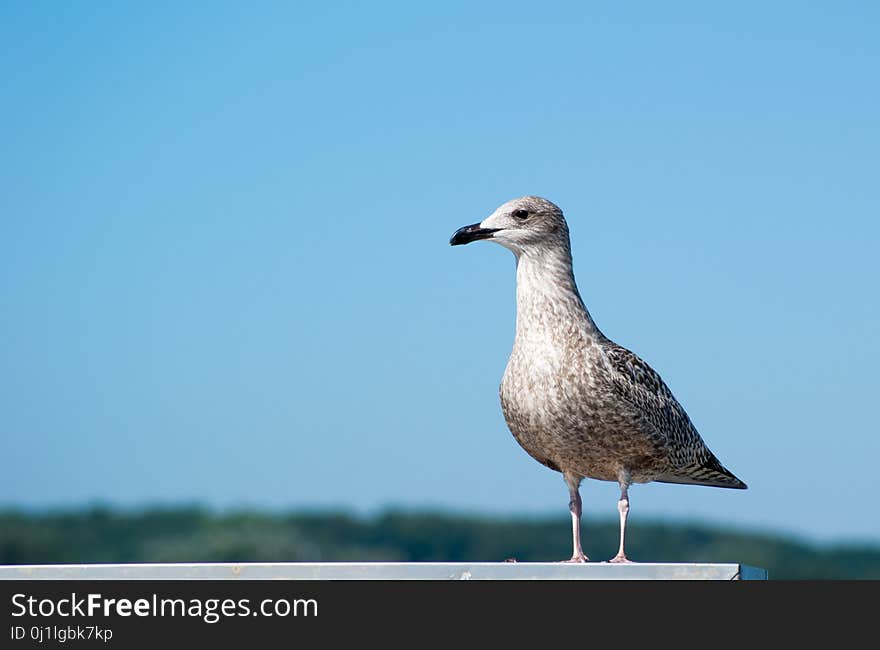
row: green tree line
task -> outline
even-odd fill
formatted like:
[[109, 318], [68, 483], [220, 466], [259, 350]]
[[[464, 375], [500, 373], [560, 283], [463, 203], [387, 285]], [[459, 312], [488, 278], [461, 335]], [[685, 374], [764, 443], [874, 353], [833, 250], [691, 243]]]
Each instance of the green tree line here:
[[[0, 564], [154, 562], [341, 561], [501, 561], [511, 558], [521, 561], [557, 561], [571, 555], [568, 517], [488, 517], [439, 512], [390, 511], [367, 517], [338, 512], [302, 512], [280, 513], [257, 511], [217, 512], [196, 507], [156, 508], [132, 511], [95, 507], [75, 511], [37, 512], [14, 510], [0, 511]], [[771, 579], [880, 579], [880, 545], [820, 545], [783, 535], [749, 532], [700, 524], [633, 522], [628, 525], [627, 554], [637, 561], [666, 562], [740, 562], [768, 569]], [[616, 553], [618, 534], [617, 521], [587, 522], [583, 528], [585, 552], [594, 560], [606, 560]]]

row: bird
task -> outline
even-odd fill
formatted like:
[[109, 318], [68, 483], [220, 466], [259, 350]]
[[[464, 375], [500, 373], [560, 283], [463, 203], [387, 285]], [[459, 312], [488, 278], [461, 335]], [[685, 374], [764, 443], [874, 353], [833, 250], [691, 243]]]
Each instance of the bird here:
[[539, 196], [525, 196], [505, 202], [481, 222], [458, 228], [449, 241], [452, 247], [482, 240], [498, 243], [513, 253], [516, 260], [516, 325], [513, 347], [498, 391], [505, 422], [519, 445], [535, 460], [562, 475], [569, 491], [569, 507], [572, 523], [572, 557], [565, 562], [580, 563], [588, 561], [581, 544], [580, 528], [582, 508], [580, 486], [585, 478], [619, 483], [619, 550], [611, 563], [627, 563], [625, 540], [630, 485], [654, 481], [742, 489], [748, 486], [722, 465], [706, 445], [687, 414], [658, 373], [633, 352], [609, 339], [600, 331], [582, 299], [574, 278], [569, 227], [559, 206]]

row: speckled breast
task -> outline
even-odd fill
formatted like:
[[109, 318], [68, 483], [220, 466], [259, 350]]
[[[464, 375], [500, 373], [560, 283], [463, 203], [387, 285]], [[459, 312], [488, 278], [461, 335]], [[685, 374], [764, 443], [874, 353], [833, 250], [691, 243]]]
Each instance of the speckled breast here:
[[[665, 462], [656, 445], [640, 431], [638, 419], [611, 394], [601, 370], [601, 364], [596, 360], [568, 368], [563, 361], [565, 354], [547, 350], [543, 354], [527, 353], [515, 347], [501, 383], [500, 395], [503, 414], [510, 430], [517, 441], [532, 457], [552, 469], [594, 479], [616, 481], [621, 469], [627, 468], [636, 482], [648, 481], [661, 472]], [[583, 350], [585, 361], [597, 350]]]

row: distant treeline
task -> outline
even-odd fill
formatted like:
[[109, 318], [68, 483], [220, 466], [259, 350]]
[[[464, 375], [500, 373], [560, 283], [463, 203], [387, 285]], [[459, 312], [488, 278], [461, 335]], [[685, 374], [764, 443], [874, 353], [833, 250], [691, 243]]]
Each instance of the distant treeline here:
[[[0, 510], [0, 564], [142, 562], [349, 561], [499, 561], [514, 557], [520, 561], [555, 561], [571, 556], [568, 518], [497, 518], [432, 512], [390, 511], [370, 518], [330, 512], [298, 512], [278, 514], [255, 511], [218, 513], [198, 508], [152, 509], [137, 511], [91, 508], [83, 510], [41, 513]], [[758, 534], [701, 525], [631, 522], [628, 527], [627, 554], [636, 561], [673, 562], [740, 562], [769, 569], [771, 579], [880, 579], [880, 546], [822, 546], [771, 534]], [[584, 524], [584, 549], [593, 560], [606, 560], [616, 553], [618, 530], [616, 521]]]

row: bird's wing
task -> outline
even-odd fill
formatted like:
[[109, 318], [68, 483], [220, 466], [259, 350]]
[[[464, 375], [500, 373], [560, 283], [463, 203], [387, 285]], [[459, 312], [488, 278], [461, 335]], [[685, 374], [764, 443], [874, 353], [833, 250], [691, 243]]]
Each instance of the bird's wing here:
[[649, 424], [656, 430], [655, 434], [671, 446], [684, 448], [705, 447], [698, 433], [685, 412], [659, 374], [637, 355], [622, 346], [609, 342], [605, 350], [611, 386], [617, 396], [632, 408]]
[[633, 352], [609, 341], [604, 351], [608, 362], [611, 386], [616, 395], [629, 405], [645, 424], [651, 428], [651, 437], [665, 445], [666, 454], [675, 471], [656, 479], [660, 481], [712, 485], [723, 487], [746, 487], [743, 483], [722, 466], [705, 444], [687, 414], [658, 373]]

